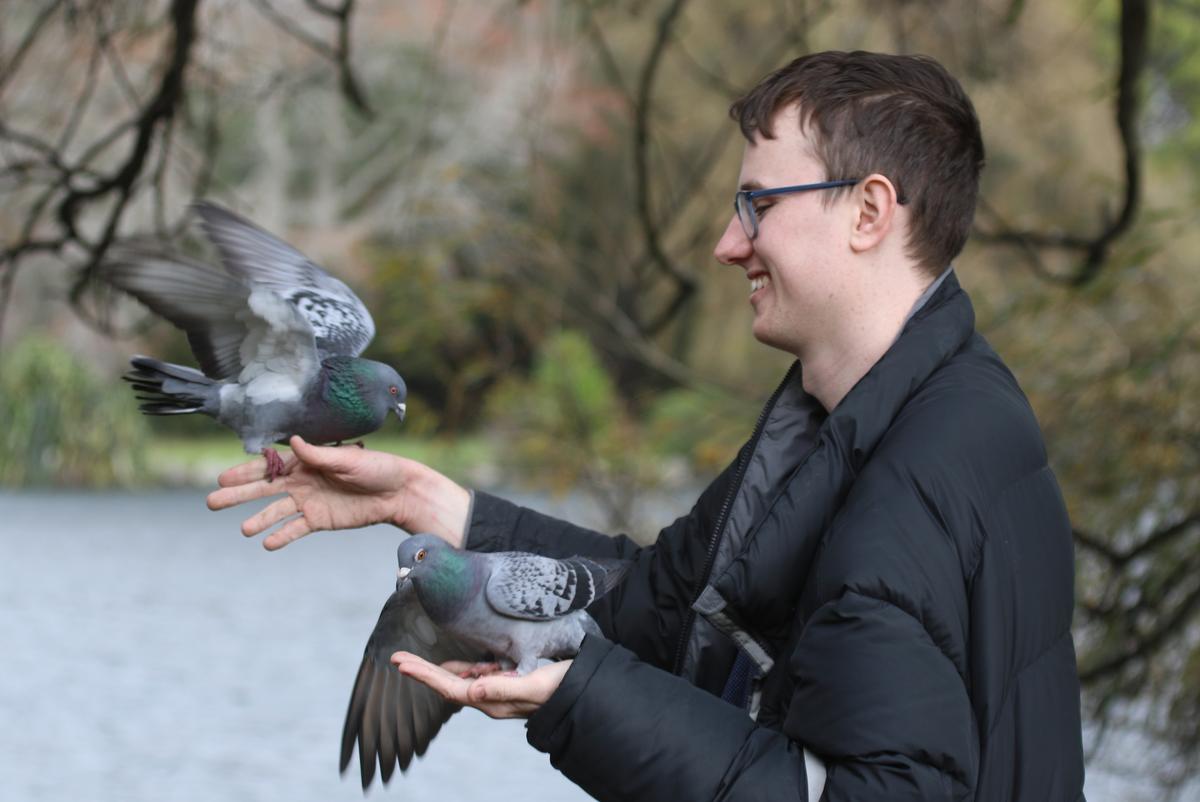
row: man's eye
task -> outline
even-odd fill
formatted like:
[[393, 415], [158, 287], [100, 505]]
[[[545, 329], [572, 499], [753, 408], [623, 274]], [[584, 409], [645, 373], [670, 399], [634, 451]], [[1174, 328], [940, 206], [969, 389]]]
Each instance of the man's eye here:
[[767, 211], [775, 205], [771, 203], [765, 203], [761, 204], [755, 204], [755, 214], [759, 217], [764, 216]]

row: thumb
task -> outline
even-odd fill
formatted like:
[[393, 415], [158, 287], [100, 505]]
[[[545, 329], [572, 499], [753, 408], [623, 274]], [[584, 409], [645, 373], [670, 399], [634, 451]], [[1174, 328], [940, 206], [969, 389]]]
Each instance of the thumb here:
[[508, 677], [501, 675], [488, 675], [474, 680], [469, 687], [468, 696], [472, 702], [501, 702], [518, 700], [526, 700], [530, 695], [527, 688], [522, 687], [529, 684], [525, 677]]
[[347, 450], [333, 447], [319, 446], [310, 444], [297, 434], [289, 439], [289, 444], [293, 452], [301, 462], [308, 466], [317, 468], [337, 470], [342, 470], [346, 468], [345, 457]]

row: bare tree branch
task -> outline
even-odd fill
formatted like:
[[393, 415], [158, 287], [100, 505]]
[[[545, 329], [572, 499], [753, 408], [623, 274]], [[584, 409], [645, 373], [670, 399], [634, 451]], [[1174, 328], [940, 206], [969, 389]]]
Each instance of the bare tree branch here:
[[174, 0], [171, 9], [173, 35], [168, 62], [157, 92], [138, 116], [135, 140], [125, 161], [115, 174], [91, 189], [70, 192], [57, 207], [57, 218], [66, 233], [78, 238], [77, 221], [82, 205], [115, 191], [116, 200], [99, 241], [91, 248], [92, 256], [71, 293], [75, 299], [113, 240], [121, 215], [133, 192], [135, 182], [142, 173], [156, 135], [161, 127], [167, 127], [184, 95], [185, 75], [196, 34], [196, 12], [199, 0]]
[[[148, 161], [154, 142], [168, 125], [184, 95], [185, 75], [196, 34], [196, 13], [199, 0], [174, 0], [170, 7], [171, 39], [167, 49], [164, 68], [156, 93], [135, 116], [118, 124], [114, 129], [87, 148], [81, 158], [68, 165], [61, 152], [75, 136], [95, 87], [97, 69], [109, 35], [98, 12], [92, 19], [96, 29], [96, 40], [89, 58], [84, 88], [58, 137], [59, 147], [4, 126], [0, 128], [0, 137], [35, 150], [57, 175], [27, 209], [20, 236], [0, 253], [0, 269], [4, 270], [0, 286], [0, 332], [5, 320], [19, 263], [23, 257], [36, 253], [59, 252], [72, 244], [80, 247], [88, 254], [84, 269], [71, 294], [74, 299], [115, 237], [117, 226]], [[101, 174], [88, 165], [94, 157], [129, 131], [135, 134], [128, 153], [114, 172]], [[85, 209], [104, 199], [112, 199], [99, 240], [83, 236], [78, 224]], [[44, 212], [53, 205], [59, 236], [36, 236]], [[41, 30], [50, 17], [44, 12], [35, 29]], [[28, 35], [22, 53], [32, 46], [33, 37]], [[81, 177], [87, 179], [85, 187], [78, 181]]]
[[[1100, 232], [1092, 237], [1015, 229], [1005, 226], [993, 231], [976, 229], [976, 236], [983, 242], [1016, 245], [1026, 253], [1038, 276], [1049, 281], [1080, 288], [1095, 279], [1103, 268], [1113, 243], [1132, 226], [1140, 205], [1142, 177], [1140, 139], [1137, 129], [1137, 117], [1141, 106], [1139, 82], [1147, 61], [1150, 6], [1150, 0], [1122, 0], [1119, 35], [1121, 47], [1120, 63], [1116, 80], [1115, 119], [1122, 147], [1124, 185], [1121, 210], [1116, 217], [1105, 221]], [[1035, 255], [1036, 250], [1048, 248], [1081, 252], [1082, 260], [1072, 274], [1063, 276], [1050, 273]], [[1020, 13], [1020, 4], [1014, 1], [1013, 7]]]
[[64, 0], [54, 0], [46, 4], [30, 26], [11, 58], [7, 62], [0, 66], [0, 95], [2, 93], [9, 80], [18, 72], [21, 62], [38, 38], [44, 25], [52, 18], [62, 4]]
[[1154, 532], [1128, 549], [1119, 551], [1100, 538], [1077, 528], [1072, 530], [1076, 543], [1101, 556], [1115, 567], [1119, 568], [1148, 553], [1163, 547], [1200, 524], [1200, 511], [1185, 516], [1178, 521]]
[[673, 318], [696, 290], [695, 279], [681, 271], [663, 249], [659, 229], [654, 217], [650, 195], [650, 173], [648, 163], [648, 154], [650, 142], [650, 113], [652, 106], [653, 87], [664, 53], [671, 38], [674, 25], [687, 0], [673, 0], [657, 21], [656, 35], [640, 74], [634, 112], [634, 152], [635, 204], [638, 218], [652, 263], [674, 282], [672, 298], [648, 330], [651, 334]]
[[1081, 666], [1079, 673], [1081, 683], [1086, 686], [1101, 681], [1120, 671], [1135, 660], [1148, 658], [1152, 655], [1191, 618], [1194, 613], [1200, 606], [1200, 582], [1174, 608], [1168, 617], [1158, 619], [1159, 623], [1147, 632], [1129, 638], [1128, 644], [1115, 653], [1107, 656], [1089, 665]]
[[254, 0], [253, 7], [278, 28], [335, 65], [338, 70], [341, 93], [358, 112], [367, 119], [374, 119], [376, 115], [369, 103], [351, 64], [350, 32], [354, 0], [345, 0], [338, 6], [328, 6], [315, 0], [306, 0], [306, 5], [319, 15], [333, 19], [337, 25], [337, 44], [332, 46], [311, 34], [293, 21], [290, 17], [280, 12], [267, 0]]

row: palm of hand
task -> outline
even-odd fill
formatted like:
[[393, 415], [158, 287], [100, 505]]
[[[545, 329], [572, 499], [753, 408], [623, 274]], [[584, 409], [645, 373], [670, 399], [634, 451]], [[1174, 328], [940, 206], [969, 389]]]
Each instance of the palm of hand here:
[[394, 463], [400, 458], [378, 453], [368, 453], [360, 460], [348, 466], [313, 467], [299, 462], [285, 479], [284, 487], [312, 529], [339, 529], [361, 527], [393, 519], [397, 495], [403, 490], [402, 473]]
[[222, 488], [208, 495], [208, 506], [215, 510], [282, 493], [287, 494], [243, 522], [242, 531], [246, 537], [257, 535], [284, 521], [282, 525], [263, 540], [266, 549], [275, 550], [312, 532], [324, 529], [354, 528], [387, 521], [396, 522], [400, 520], [406, 470], [417, 463], [393, 455], [348, 447], [312, 447], [294, 437], [292, 447], [303, 446], [303, 452], [294, 453], [287, 458], [281, 479], [271, 482], [263, 479], [263, 460], [252, 461], [226, 471], [217, 479]]

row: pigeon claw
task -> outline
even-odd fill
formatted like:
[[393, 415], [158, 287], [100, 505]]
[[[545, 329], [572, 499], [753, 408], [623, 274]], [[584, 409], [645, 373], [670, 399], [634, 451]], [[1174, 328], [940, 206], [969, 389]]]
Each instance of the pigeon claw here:
[[267, 448], [262, 451], [267, 463], [265, 477], [268, 482], [272, 482], [286, 473], [285, 464], [282, 458], [276, 450], [272, 448]]

